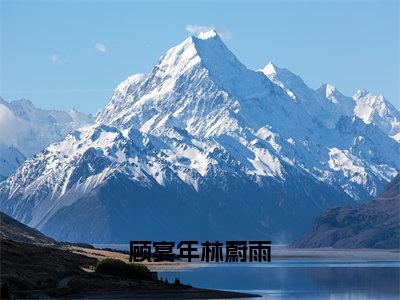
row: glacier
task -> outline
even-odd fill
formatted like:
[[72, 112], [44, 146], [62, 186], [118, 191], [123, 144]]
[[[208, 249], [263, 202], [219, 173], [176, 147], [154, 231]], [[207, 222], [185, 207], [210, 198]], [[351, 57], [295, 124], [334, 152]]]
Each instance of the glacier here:
[[164, 54], [149, 73], [132, 75], [117, 87], [107, 105], [97, 116], [96, 122], [73, 130], [63, 139], [30, 158], [0, 185], [0, 209], [20, 221], [38, 229], [58, 240], [94, 242], [125, 242], [131, 239], [153, 239], [270, 238], [281, 243], [299, 236], [323, 209], [338, 205], [353, 204], [376, 195], [397, 173], [400, 167], [399, 112], [384, 98], [361, 90], [352, 97], [343, 96], [331, 83], [314, 90], [307, 86], [299, 76], [270, 63], [260, 70], [251, 70], [244, 66], [226, 46], [214, 30], [187, 39]]

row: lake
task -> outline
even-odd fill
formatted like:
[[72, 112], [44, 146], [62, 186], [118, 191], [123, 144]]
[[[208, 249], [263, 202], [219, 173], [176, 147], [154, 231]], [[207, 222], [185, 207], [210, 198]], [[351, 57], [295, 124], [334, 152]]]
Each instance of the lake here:
[[[324, 255], [345, 257], [341, 259], [296, 259], [274, 260], [270, 263], [211, 263], [207, 264], [199, 263], [200, 267], [192, 269], [167, 271], [159, 272], [159, 278], [167, 279], [171, 283], [178, 277], [182, 283], [191, 285], [195, 287], [251, 293], [260, 295], [264, 298], [250, 298], [254, 299], [396, 299], [400, 299], [400, 262], [397, 252], [381, 250], [363, 250], [358, 249], [339, 251], [341, 250], [300, 250], [283, 248], [286, 256], [300, 256], [315, 255], [320, 257]], [[106, 247], [123, 250], [129, 250], [128, 244], [107, 244], [105, 245], [94, 245], [99, 248]], [[272, 252], [278, 256], [284, 252], [278, 249]], [[351, 257], [364, 258], [366, 257], [370, 259], [351, 259]]]
[[189, 284], [196, 287], [253, 293], [260, 295], [265, 299], [398, 299], [400, 295], [399, 287], [400, 279], [400, 261], [358, 261], [296, 260], [286, 260], [260, 264], [208, 264], [196, 269], [160, 272], [158, 277], [166, 278], [171, 282], [178, 276], [182, 283]]

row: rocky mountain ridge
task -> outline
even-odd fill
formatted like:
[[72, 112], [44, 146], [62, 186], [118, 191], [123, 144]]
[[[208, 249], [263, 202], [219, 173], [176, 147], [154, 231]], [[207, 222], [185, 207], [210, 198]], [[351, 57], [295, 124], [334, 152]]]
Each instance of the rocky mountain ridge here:
[[[132, 235], [143, 238], [216, 237], [272, 237], [280, 241], [287, 241], [300, 234], [324, 208], [363, 200], [374, 196], [400, 169], [398, 142], [373, 122], [366, 122], [350, 111], [354, 100], [343, 96], [330, 85], [315, 91], [306, 86], [299, 76], [271, 65], [262, 71], [250, 70], [240, 63], [215, 32], [211, 31], [196, 37], [191, 37], [166, 52], [149, 73], [133, 75], [117, 87], [109, 103], [98, 116], [95, 124], [79, 128], [69, 134], [60, 142], [52, 144], [43, 151], [25, 162], [16, 172], [0, 185], [0, 209], [26, 224], [30, 225], [59, 240], [94, 242], [126, 241]], [[387, 105], [393, 111], [385, 115], [387, 123], [395, 124], [398, 112], [394, 107]]]

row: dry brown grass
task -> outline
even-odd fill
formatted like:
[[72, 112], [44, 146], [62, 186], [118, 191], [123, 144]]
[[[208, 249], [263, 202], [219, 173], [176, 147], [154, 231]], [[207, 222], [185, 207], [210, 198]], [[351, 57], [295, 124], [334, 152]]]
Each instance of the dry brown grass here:
[[[108, 258], [117, 259], [121, 260], [129, 264], [129, 255], [117, 252], [110, 251], [106, 250], [85, 248], [74, 246], [65, 246], [64, 248], [69, 251], [79, 254], [98, 259], [104, 259]], [[190, 263], [182, 262], [150, 262], [144, 261], [139, 263], [149, 268], [149, 270], [153, 271], [172, 270], [176, 270], [189, 269], [199, 267], [199, 265]]]

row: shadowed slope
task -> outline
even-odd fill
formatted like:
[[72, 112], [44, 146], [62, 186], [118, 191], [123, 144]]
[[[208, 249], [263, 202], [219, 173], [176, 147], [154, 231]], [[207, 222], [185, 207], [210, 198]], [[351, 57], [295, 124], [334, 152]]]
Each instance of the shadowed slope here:
[[311, 230], [298, 240], [294, 245], [295, 247], [304, 248], [324, 247], [347, 248], [400, 248], [400, 173], [386, 187], [383, 193], [372, 200], [358, 207], [339, 207], [326, 210], [315, 222]]

